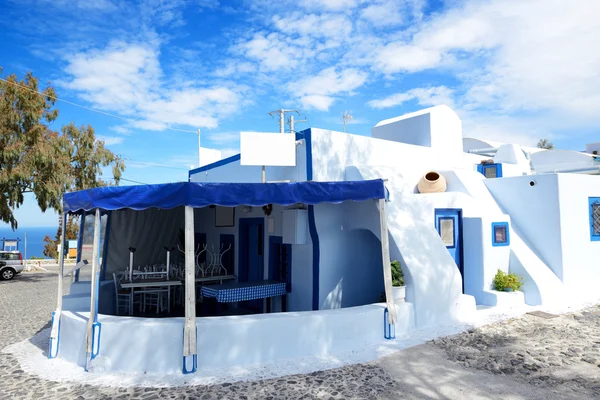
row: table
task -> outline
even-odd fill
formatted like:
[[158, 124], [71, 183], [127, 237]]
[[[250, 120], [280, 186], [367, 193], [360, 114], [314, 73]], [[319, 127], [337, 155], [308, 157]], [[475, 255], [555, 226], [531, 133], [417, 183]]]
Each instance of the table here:
[[236, 275], [224, 275], [220, 276], [211, 276], [199, 277], [195, 279], [195, 282], [198, 283], [209, 282], [216, 281], [220, 281], [221, 285], [224, 280], [229, 280], [236, 279]]
[[228, 303], [246, 301], [281, 296], [287, 294], [287, 283], [273, 280], [265, 280], [267, 281], [243, 282], [231, 282], [223, 284], [206, 286], [202, 286], [201, 293], [202, 297], [215, 298], [218, 303]]
[[170, 294], [172, 286], [182, 286], [182, 281], [178, 279], [150, 278], [142, 279], [143, 278], [138, 278], [130, 281], [121, 281], [120, 286], [123, 288], [128, 288], [132, 289], [131, 291], [130, 306], [130, 315], [134, 314], [133, 313], [133, 299], [135, 288], [162, 287], [167, 287], [168, 289], [167, 311], [170, 312]]

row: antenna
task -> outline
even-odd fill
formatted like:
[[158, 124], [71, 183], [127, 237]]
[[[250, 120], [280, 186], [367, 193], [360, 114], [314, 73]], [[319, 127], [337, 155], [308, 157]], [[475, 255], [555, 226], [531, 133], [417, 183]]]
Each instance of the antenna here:
[[272, 116], [274, 114], [279, 114], [280, 133], [284, 133], [285, 131], [285, 113], [292, 113], [294, 112], [299, 114], [298, 110], [286, 109], [278, 109], [280, 110], [275, 110], [268, 113], [268, 114]]
[[346, 127], [347, 121], [349, 121], [353, 120], [353, 118], [349, 111], [344, 111], [342, 117], [344, 133], [346, 132]]

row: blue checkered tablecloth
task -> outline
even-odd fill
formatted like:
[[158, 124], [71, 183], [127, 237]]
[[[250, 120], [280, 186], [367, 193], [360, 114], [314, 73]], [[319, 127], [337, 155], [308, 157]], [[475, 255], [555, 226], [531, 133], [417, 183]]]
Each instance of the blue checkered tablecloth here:
[[239, 283], [233, 282], [217, 285], [202, 286], [201, 291], [201, 296], [209, 298], [216, 298], [217, 302], [222, 303], [227, 303], [245, 301], [286, 295], [286, 283], [277, 281], [261, 281], [259, 282], [245, 282]]

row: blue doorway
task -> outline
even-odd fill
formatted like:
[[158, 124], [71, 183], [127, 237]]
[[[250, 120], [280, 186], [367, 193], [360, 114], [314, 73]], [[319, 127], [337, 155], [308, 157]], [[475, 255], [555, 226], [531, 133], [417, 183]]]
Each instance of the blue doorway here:
[[462, 226], [462, 209], [435, 209], [435, 227], [448, 251], [453, 258], [461, 274], [464, 289], [463, 253]]
[[221, 260], [223, 265], [227, 271], [227, 275], [234, 275], [235, 263], [235, 246], [234, 242], [235, 238], [233, 234], [220, 234], [220, 248], [222, 252], [225, 252]]
[[[284, 244], [281, 236], [270, 236], [269, 241], [269, 280], [274, 280], [282, 282], [286, 282], [286, 289], [287, 293], [291, 293], [292, 259], [292, 248], [291, 244]], [[282, 307], [281, 311], [287, 311], [287, 296], [282, 296]]]
[[[239, 220], [239, 246], [238, 279], [239, 282], [251, 282], [264, 280], [264, 218], [245, 218]], [[262, 312], [263, 306], [263, 299], [247, 301], [248, 307]]]

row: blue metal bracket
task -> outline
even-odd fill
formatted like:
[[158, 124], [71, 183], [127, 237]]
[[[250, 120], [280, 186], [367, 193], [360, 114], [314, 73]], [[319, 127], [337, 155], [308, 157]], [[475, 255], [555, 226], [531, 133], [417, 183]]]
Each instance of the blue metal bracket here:
[[[196, 372], [197, 368], [197, 354], [187, 356], [183, 356], [183, 374], [190, 374]], [[193, 361], [192, 369], [188, 370], [187, 367], [187, 359], [188, 357], [192, 357], [192, 363]]]
[[384, 311], [384, 338], [390, 340], [395, 339], [395, 325], [393, 324], [388, 323], [388, 316], [389, 312], [387, 307]]
[[[197, 354], [192, 354], [187, 356], [183, 356], [183, 363], [182, 370], [183, 374], [190, 374], [196, 372], [197, 368]], [[192, 357], [192, 368], [190, 369], [187, 368], [187, 362], [189, 357]], [[196, 337], [197, 340], [197, 326], [195, 331]], [[185, 326], [184, 328], [184, 336], [185, 334]]]
[[[58, 354], [59, 345], [60, 341], [60, 319], [59, 317], [57, 324], [58, 322], [58, 334], [56, 339], [49, 338], [49, 346], [48, 357], [49, 359], [56, 358]], [[55, 316], [56, 312], [52, 312], [51, 327], [55, 326], [54, 325]], [[54, 340], [56, 340], [56, 353], [55, 351], [54, 355], [52, 350], [54, 346], [53, 345]]]
[[[96, 322], [94, 322], [92, 326], [92, 348], [91, 359], [93, 359], [97, 357], [99, 353], [100, 349], [101, 324], [102, 323]], [[97, 346], [96, 344], [97, 341]]]

